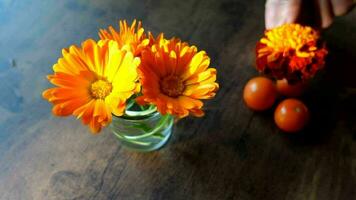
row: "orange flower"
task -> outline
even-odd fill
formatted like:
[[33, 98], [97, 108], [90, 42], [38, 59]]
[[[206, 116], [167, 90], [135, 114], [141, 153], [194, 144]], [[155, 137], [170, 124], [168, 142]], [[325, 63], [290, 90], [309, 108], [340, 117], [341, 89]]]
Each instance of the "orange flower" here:
[[61, 116], [67, 116], [72, 114], [78, 118], [82, 118], [83, 123], [90, 126], [92, 132], [97, 133], [105, 126], [111, 122], [112, 117], [112, 113], [118, 116], [122, 115], [125, 109], [126, 101], [132, 94], [139, 91], [140, 87], [137, 82], [138, 76], [136, 69], [140, 62], [139, 58], [134, 58], [133, 54], [124, 50], [120, 50], [116, 42], [107, 40], [96, 42], [90, 39], [82, 43], [81, 49], [74, 45], [62, 50], [63, 57], [53, 66], [54, 74], [48, 76], [49, 81], [58, 87], [48, 89], [43, 92], [43, 97], [54, 105], [52, 110], [54, 115]]
[[104, 29], [100, 29], [99, 33], [99, 37], [103, 40], [105, 39], [114, 40], [118, 43], [120, 48], [124, 46], [125, 45], [129, 45], [130, 47], [131, 52], [133, 52], [135, 56], [139, 56], [143, 49], [149, 44], [149, 40], [145, 34], [140, 21], [138, 23], [136, 28], [136, 20], [133, 21], [131, 26], [130, 27], [128, 26], [126, 21], [121, 21], [120, 19], [119, 24], [120, 29], [119, 32], [115, 30], [112, 26], [109, 26], [108, 31]]
[[148, 50], [143, 51], [141, 58], [142, 62], [138, 69], [140, 79], [142, 86], [142, 95], [136, 99], [140, 104], [148, 103], [156, 105], [159, 112], [164, 115], [169, 114], [182, 118], [186, 116], [190, 113], [195, 116], [203, 116], [205, 112], [201, 111], [203, 104], [200, 99], [209, 99], [214, 97], [219, 86], [216, 82], [216, 69], [212, 68], [208, 68], [210, 63], [210, 59], [204, 51], [197, 52], [197, 48], [184, 43], [177, 39], [165, 40], [162, 35], [157, 38], [156, 43]]
[[316, 72], [323, 68], [325, 58], [327, 51], [319, 42], [319, 33], [310, 27], [297, 24], [286, 24], [265, 32], [265, 36], [257, 43], [256, 52], [257, 56], [256, 60], [257, 68], [260, 72], [271, 75], [279, 79], [287, 78], [286, 79], [295, 81], [308, 79], [314, 76]]

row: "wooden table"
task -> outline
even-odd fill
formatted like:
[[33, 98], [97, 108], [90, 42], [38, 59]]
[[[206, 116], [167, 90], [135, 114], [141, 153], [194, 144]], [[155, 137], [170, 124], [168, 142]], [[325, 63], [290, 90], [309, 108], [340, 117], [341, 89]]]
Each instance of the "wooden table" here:
[[[254, 65], [254, 45], [264, 31], [264, 1], [198, 0], [179, 1], [169, 0], [122, 0], [118, 1], [72, 0], [51, 1], [33, 0], [5, 0], [0, 2], [0, 181], [0, 200], [79, 199], [118, 199], [122, 200], [141, 199], [163, 200], [208, 199], [269, 199], [273, 200], [286, 199], [338, 199], [345, 200], [356, 199], [356, 97], [351, 88], [356, 88], [356, 11], [336, 20], [332, 27], [323, 32], [331, 50], [326, 70], [317, 77], [303, 98], [313, 113], [312, 125], [302, 133], [294, 135], [282, 134], [273, 123], [273, 110], [258, 114], [245, 107], [242, 98], [242, 89], [247, 80], [257, 75]], [[187, 118], [175, 125], [173, 137], [163, 149], [150, 153], [135, 153], [122, 148], [114, 136], [107, 130], [96, 136], [90, 134], [88, 129], [72, 118], [56, 118], [51, 115], [51, 107], [41, 96], [41, 92], [50, 86], [45, 78], [60, 55], [61, 49], [90, 37], [97, 39], [97, 30], [116, 23], [118, 19], [126, 19], [130, 21], [135, 18], [143, 20], [145, 29], [155, 32], [165, 32], [167, 37], [177, 36], [207, 51], [212, 58], [212, 65], [218, 69], [218, 78], [221, 88], [216, 98], [206, 103], [207, 116], [203, 118]]]

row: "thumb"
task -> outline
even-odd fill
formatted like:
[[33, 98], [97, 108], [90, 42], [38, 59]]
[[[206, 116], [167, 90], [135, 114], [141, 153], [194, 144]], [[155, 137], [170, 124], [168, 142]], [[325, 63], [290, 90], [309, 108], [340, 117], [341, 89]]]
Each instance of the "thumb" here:
[[297, 20], [301, 7], [302, 0], [268, 0], [266, 1], [265, 10], [265, 21], [266, 29], [270, 29], [281, 25], [285, 23], [293, 23]]

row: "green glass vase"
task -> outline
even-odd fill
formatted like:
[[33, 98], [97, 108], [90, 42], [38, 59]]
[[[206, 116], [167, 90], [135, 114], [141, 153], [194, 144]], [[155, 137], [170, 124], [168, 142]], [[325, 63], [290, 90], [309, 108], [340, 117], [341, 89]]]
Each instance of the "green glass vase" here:
[[174, 120], [171, 115], [161, 115], [154, 106], [150, 106], [146, 108], [142, 107], [139, 109], [132, 109], [126, 110], [124, 115], [119, 117], [117, 116], [113, 116], [112, 123], [110, 124], [110, 128], [112, 132], [118, 139], [124, 147], [134, 151], [145, 152], [153, 151], [158, 149], [165, 145], [168, 141], [171, 135]]

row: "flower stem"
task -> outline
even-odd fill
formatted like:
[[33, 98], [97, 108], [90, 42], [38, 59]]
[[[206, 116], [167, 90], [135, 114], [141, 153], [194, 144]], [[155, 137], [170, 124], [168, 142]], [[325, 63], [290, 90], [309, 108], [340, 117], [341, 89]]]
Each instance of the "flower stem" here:
[[159, 131], [162, 127], [168, 123], [172, 123], [171, 115], [166, 115], [164, 116], [163, 116], [155, 127], [151, 130], [145, 131], [145, 128], [140, 127], [136, 126], [135, 128], [138, 128], [142, 130], [147, 133], [137, 136], [122, 136], [125, 137], [127, 139], [134, 139], [132, 140], [141, 139], [153, 135]]

